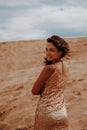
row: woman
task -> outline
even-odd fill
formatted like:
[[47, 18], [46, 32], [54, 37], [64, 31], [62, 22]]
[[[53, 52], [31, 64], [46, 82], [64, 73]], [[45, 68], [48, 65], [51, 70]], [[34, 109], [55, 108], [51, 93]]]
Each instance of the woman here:
[[40, 95], [40, 99], [38, 103], [36, 111], [35, 120], [34, 130], [68, 130], [68, 121], [66, 109], [64, 101], [63, 91], [64, 91], [65, 82], [67, 75], [68, 70], [67, 68], [61, 59], [66, 56], [69, 52], [69, 47], [67, 42], [62, 38], [56, 35], [54, 35], [47, 39], [46, 51], [45, 66], [40, 74], [33, 87], [32, 92], [33, 95]]

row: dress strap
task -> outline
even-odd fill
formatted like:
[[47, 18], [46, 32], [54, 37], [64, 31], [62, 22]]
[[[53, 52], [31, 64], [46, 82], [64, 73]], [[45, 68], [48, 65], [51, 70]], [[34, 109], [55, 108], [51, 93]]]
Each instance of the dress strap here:
[[62, 60], [60, 60], [62, 64], [62, 74], [64, 74], [64, 65]]

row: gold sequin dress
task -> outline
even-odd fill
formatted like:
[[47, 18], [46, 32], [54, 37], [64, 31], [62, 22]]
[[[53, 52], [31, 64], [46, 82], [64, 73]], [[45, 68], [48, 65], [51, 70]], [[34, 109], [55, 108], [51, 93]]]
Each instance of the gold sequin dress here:
[[54, 72], [46, 82], [44, 86], [43, 92], [42, 93], [40, 97], [40, 100], [38, 102], [36, 111], [35, 120], [34, 130], [68, 130], [68, 123], [66, 107], [65, 106], [63, 93], [64, 89], [65, 82], [66, 76], [63, 75], [59, 73], [58, 69], [56, 68], [58, 67], [56, 67]]

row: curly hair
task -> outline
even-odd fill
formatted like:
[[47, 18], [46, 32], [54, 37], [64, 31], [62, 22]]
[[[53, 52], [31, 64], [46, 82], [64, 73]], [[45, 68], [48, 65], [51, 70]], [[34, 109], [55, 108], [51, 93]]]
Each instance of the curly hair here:
[[[62, 53], [61, 58], [66, 57], [64, 56], [68, 55], [69, 51], [69, 46], [67, 42], [62, 38], [56, 35], [54, 35], [52, 36], [48, 38], [47, 37], [47, 42], [51, 43], [56, 47], [58, 51], [62, 51]], [[52, 62], [47, 60], [47, 58], [45, 58], [45, 65], [53, 64], [52, 63]]]

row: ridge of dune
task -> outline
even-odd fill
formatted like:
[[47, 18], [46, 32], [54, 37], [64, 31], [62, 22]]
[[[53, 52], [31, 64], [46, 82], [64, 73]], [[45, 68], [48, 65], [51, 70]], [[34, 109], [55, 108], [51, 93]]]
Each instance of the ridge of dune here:
[[[34, 118], [36, 106], [39, 96], [34, 96], [31, 94], [31, 90], [34, 82], [35, 81], [44, 65], [43, 62], [45, 54], [45, 47], [46, 43], [45, 39], [43, 40], [19, 41], [5, 42], [1, 42], [0, 45], [0, 130], [33, 130]], [[65, 38], [67, 42], [68, 42], [70, 47], [71, 53], [70, 52], [71, 58], [64, 61], [69, 65], [70, 70], [69, 81], [68, 79], [67, 85], [64, 92], [69, 118], [70, 130], [87, 130], [87, 79], [86, 81], [87, 73], [87, 37], [81, 37], [77, 38]]]

